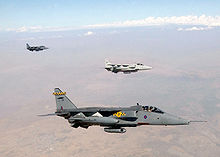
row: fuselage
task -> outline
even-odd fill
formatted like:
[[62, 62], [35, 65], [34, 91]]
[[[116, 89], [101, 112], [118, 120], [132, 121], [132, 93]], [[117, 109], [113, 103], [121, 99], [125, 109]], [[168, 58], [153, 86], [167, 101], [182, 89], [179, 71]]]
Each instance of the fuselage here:
[[[85, 126], [86, 125], [90, 126], [92, 125], [109, 126], [117, 128], [124, 127], [134, 127], [142, 125], [188, 125], [189, 121], [162, 111], [155, 107], [151, 107], [154, 109], [146, 108], [149, 106], [142, 106], [138, 105], [136, 106], [132, 106], [128, 108], [118, 107], [120, 108], [108, 108], [96, 107], [80, 108], [72, 110], [62, 110], [56, 112], [57, 115], [60, 116], [66, 117], [69, 121], [71, 123], [78, 123]], [[81, 113], [83, 116], [78, 115]]]
[[30, 46], [27, 44], [26, 46], [29, 51], [40, 51], [48, 49], [47, 47], [43, 46]]
[[114, 64], [107, 62], [106, 61], [105, 68], [105, 69], [114, 73], [123, 72], [123, 73], [127, 73], [136, 72], [140, 70], [151, 70], [152, 68], [152, 67], [144, 65], [140, 63], [134, 64]]

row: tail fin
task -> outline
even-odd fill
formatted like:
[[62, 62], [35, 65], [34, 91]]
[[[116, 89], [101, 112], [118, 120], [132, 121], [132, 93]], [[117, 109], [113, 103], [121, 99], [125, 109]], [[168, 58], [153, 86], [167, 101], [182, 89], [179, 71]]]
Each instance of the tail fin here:
[[27, 43], [26, 42], [26, 47], [27, 49], [30, 48], [29, 44]]
[[77, 107], [71, 102], [67, 96], [65, 96], [66, 94], [66, 92], [62, 92], [59, 88], [55, 88], [54, 91], [53, 95], [55, 95], [57, 110], [57, 111], [61, 111], [65, 109], [76, 109]]
[[108, 64], [112, 64], [106, 59], [105, 60], [105, 66], [108, 66]]

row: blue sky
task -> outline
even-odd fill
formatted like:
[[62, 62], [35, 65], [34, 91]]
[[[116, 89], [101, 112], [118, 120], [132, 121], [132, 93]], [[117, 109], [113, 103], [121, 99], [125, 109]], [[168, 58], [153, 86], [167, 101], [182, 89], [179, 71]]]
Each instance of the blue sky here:
[[32, 26], [53, 27], [80, 27], [80, 26], [96, 24], [130, 20], [137, 20], [146, 18], [150, 16], [156, 17], [173, 16], [178, 16], [195, 15], [199, 16], [203, 14], [209, 16], [216, 16], [220, 15], [220, 2], [216, 0], [209, 1], [205, 0], [190, 0], [192, 1], [181, 0], [175, 1], [177, 0], [154, 0], [150, 1], [142, 0], [80, 0], [67, 0], [63, 1], [59, 0], [14, 0], [0, 0], [0, 28], [3, 29], [12, 28], [16, 28], [24, 26], [28, 27]]

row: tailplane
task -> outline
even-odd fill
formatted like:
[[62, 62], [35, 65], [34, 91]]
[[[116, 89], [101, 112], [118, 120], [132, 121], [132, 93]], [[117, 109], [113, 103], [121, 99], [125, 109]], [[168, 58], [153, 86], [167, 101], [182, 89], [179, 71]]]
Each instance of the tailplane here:
[[62, 92], [59, 88], [55, 88], [54, 91], [53, 95], [55, 95], [57, 110], [58, 111], [62, 111], [66, 109], [77, 109], [77, 108], [70, 100], [66, 95], [66, 92]]

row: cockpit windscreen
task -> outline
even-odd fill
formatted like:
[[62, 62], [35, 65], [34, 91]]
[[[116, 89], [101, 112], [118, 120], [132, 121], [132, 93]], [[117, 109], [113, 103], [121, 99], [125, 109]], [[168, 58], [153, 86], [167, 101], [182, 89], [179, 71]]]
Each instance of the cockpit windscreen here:
[[162, 114], [165, 113], [161, 110], [155, 107], [151, 106], [142, 106], [142, 109], [145, 111], [158, 113]]
[[142, 65], [143, 67], [143, 64], [141, 63], [137, 63], [137, 65]]

